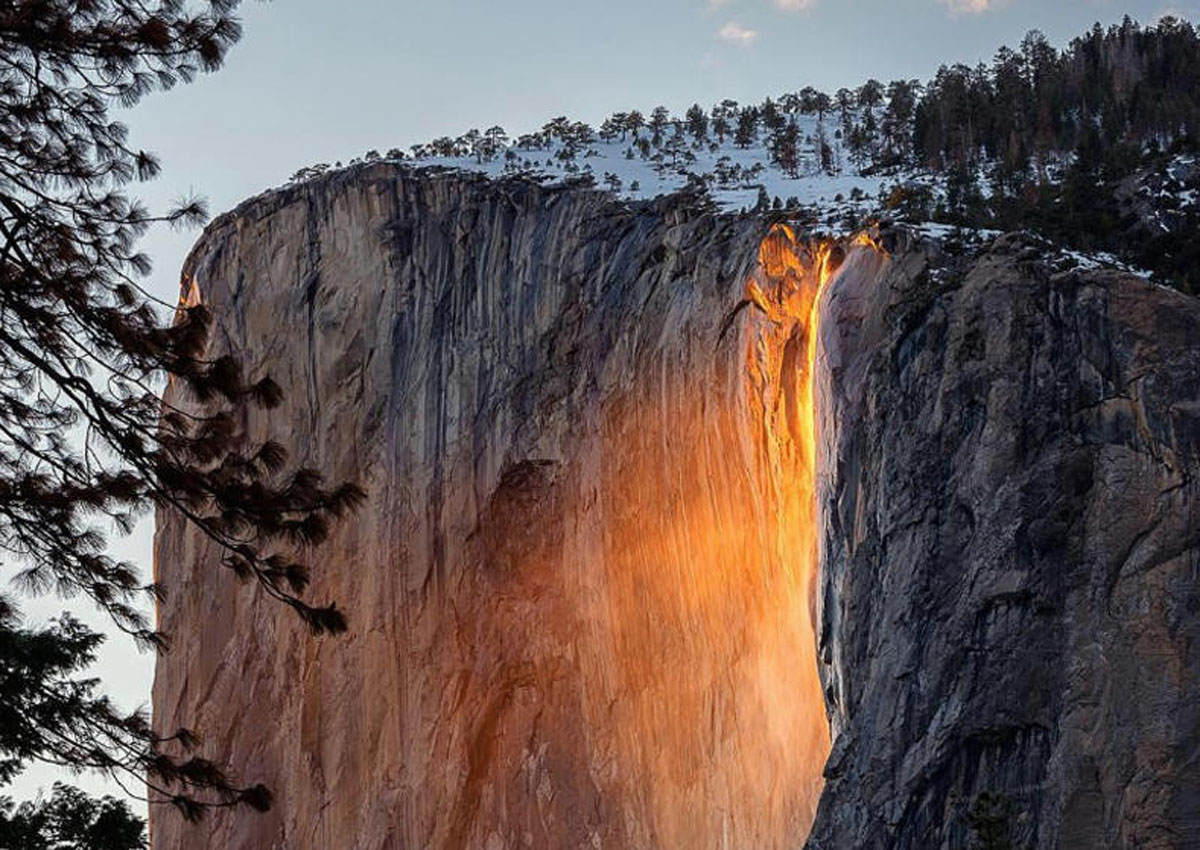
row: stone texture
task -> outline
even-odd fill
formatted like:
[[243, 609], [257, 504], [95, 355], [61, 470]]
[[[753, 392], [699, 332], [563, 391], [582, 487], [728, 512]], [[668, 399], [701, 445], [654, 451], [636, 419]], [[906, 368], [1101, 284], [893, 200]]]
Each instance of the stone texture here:
[[824, 522], [821, 652], [835, 741], [811, 847], [961, 848], [967, 846], [966, 810], [978, 794], [991, 791], [1011, 801], [1014, 846], [1040, 848], [1191, 848], [1200, 846], [1200, 450], [1200, 301], [1117, 272], [1051, 272], [1042, 261], [1046, 247], [1016, 235], [1002, 238], [968, 267], [947, 274], [931, 250], [902, 251], [880, 281], [872, 268], [845, 269], [827, 304], [822, 336], [826, 368], [819, 370], [824, 462], [821, 499]]
[[252, 434], [275, 437], [336, 479], [360, 479], [370, 504], [324, 549], [311, 598], [337, 600], [353, 631], [341, 639], [314, 640], [289, 616], [215, 567], [216, 554], [173, 517], [161, 516], [156, 545], [158, 576], [175, 592], [160, 613], [163, 628], [185, 639], [158, 665], [154, 721], [164, 730], [186, 722], [206, 736], [204, 754], [232, 764], [246, 781], [265, 781], [279, 797], [271, 813], [219, 812], [192, 828], [164, 810], [153, 819], [154, 847], [376, 850], [536, 847], [597, 848], [796, 847], [811, 824], [829, 744], [811, 621], [815, 529], [810, 466], [796, 442], [812, 257], [781, 235], [771, 271], [756, 263], [764, 225], [696, 212], [678, 200], [626, 209], [597, 194], [405, 171], [379, 164], [249, 201], [211, 226], [189, 261], [184, 283], [219, 317], [213, 349], [237, 351], [256, 375], [268, 370], [286, 390], [284, 407], [248, 422]]
[[[371, 501], [322, 554], [312, 599], [336, 599], [353, 625], [347, 637], [320, 641], [214, 565], [215, 553], [172, 517], [159, 518], [157, 572], [174, 592], [159, 618], [181, 640], [157, 670], [154, 720], [164, 731], [184, 722], [206, 734], [205, 753], [274, 788], [280, 801], [267, 816], [225, 811], [192, 828], [156, 808], [151, 824], [154, 848], [782, 848], [802, 845], [820, 793], [810, 848], [964, 848], [967, 808], [985, 790], [1010, 800], [1016, 844], [1040, 849], [1200, 847], [1200, 507], [1200, 302], [1116, 272], [1051, 272], [1043, 246], [1009, 235], [975, 257], [948, 261], [935, 246], [892, 234], [885, 253], [850, 247], [823, 300], [817, 380], [818, 494], [804, 437], [808, 307], [815, 289], [813, 255], [758, 219], [712, 216], [680, 200], [623, 208], [590, 191], [546, 189], [373, 165], [266, 195], [215, 221], [192, 256], [184, 283], [218, 313], [214, 350], [233, 350], [286, 387], [285, 407], [247, 422], [337, 478], [358, 478]], [[813, 579], [814, 509], [820, 516], [822, 577]]]

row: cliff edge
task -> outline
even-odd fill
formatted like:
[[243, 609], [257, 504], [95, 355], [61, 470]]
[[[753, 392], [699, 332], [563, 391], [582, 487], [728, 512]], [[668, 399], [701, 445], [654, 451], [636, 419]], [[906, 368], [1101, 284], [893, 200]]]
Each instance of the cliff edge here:
[[172, 592], [159, 625], [182, 639], [158, 665], [153, 700], [157, 728], [196, 727], [209, 756], [276, 791], [271, 813], [217, 812], [196, 827], [154, 811], [154, 848], [762, 848], [813, 847], [961, 848], [972, 804], [990, 794], [1016, 839], [1037, 847], [1187, 847], [1200, 840], [1197, 623], [1200, 303], [1117, 272], [1053, 271], [1029, 238], [1006, 236], [975, 256], [952, 258], [914, 237], [818, 243], [754, 217], [715, 215], [680, 198], [622, 206], [601, 193], [375, 165], [327, 176], [256, 199], [213, 222], [185, 268], [185, 285], [216, 312], [212, 352], [236, 351], [252, 374], [270, 373], [286, 391], [284, 405], [245, 424], [293, 449], [292, 460], [365, 485], [370, 503], [321, 550], [311, 594], [347, 612], [350, 635], [321, 641], [220, 569], [213, 549], [173, 516], [159, 517], [155, 571]]

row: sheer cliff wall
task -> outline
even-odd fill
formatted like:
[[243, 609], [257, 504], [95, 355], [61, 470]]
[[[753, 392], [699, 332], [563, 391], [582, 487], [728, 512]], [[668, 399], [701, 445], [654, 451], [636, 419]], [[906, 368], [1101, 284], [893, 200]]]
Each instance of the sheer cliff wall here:
[[159, 667], [155, 687], [155, 721], [163, 730], [185, 723], [205, 735], [206, 752], [275, 789], [278, 803], [268, 815], [218, 811], [195, 828], [156, 816], [154, 846], [248, 848], [795, 847], [809, 830], [829, 744], [811, 623], [814, 538], [811, 464], [800, 437], [813, 257], [784, 231], [759, 263], [764, 224], [692, 212], [677, 202], [625, 210], [598, 193], [495, 184], [458, 176], [412, 175], [382, 166], [271, 194], [213, 223], [188, 263], [185, 285], [217, 313], [213, 351], [236, 351], [255, 375], [270, 372], [286, 391], [283, 407], [248, 422], [252, 434], [273, 436], [334, 479], [357, 479], [369, 492], [368, 505], [321, 551], [311, 598], [336, 601], [352, 625], [348, 636], [314, 641], [289, 615], [219, 570], [215, 553], [175, 518], [163, 517], [156, 541], [158, 576], [174, 593], [159, 615], [164, 629], [187, 637]]
[[968, 846], [968, 812], [983, 798], [1016, 847], [1067, 850], [1154, 848], [1179, 850], [1200, 844], [1200, 301], [1115, 271], [1053, 271], [1048, 245], [1011, 234], [956, 269], [940, 269], [926, 250], [900, 252], [882, 276], [843, 270], [824, 305], [817, 408], [825, 458], [820, 495], [824, 518], [820, 645], [835, 744], [826, 769], [827, 785], [809, 847], [951, 850]]
[[312, 600], [336, 600], [351, 621], [350, 635], [316, 641], [289, 615], [224, 573], [213, 550], [172, 516], [160, 517], [156, 569], [173, 594], [159, 613], [177, 648], [159, 663], [154, 694], [157, 727], [193, 726], [206, 737], [203, 753], [276, 790], [271, 813], [217, 812], [196, 827], [154, 810], [154, 848], [749, 848], [813, 847], [957, 850], [967, 845], [970, 807], [989, 798], [1019, 847], [1180, 849], [1200, 846], [1200, 307], [1196, 300], [1114, 271], [1053, 271], [1047, 246], [1011, 235], [972, 256], [946, 257], [936, 245], [893, 233], [882, 251], [867, 243], [818, 247], [754, 217], [712, 216], [682, 198], [624, 208], [591, 191], [542, 188], [374, 165], [266, 195], [213, 222], [187, 265], [184, 286], [216, 311], [213, 351], [236, 351], [256, 375], [270, 372], [286, 390], [285, 406], [246, 424], [292, 448], [294, 460], [365, 485], [370, 502], [319, 554]]

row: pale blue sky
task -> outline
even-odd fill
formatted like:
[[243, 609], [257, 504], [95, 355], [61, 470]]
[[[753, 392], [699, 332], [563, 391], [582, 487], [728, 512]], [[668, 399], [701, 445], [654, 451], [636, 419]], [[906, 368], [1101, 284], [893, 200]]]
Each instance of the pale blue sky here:
[[[146, 100], [128, 115], [135, 142], [163, 156], [164, 174], [141, 193], [157, 206], [192, 190], [206, 195], [215, 213], [284, 180], [301, 166], [323, 161], [346, 161], [374, 147], [382, 151], [498, 123], [511, 132], [527, 132], [559, 114], [596, 123], [615, 110], [666, 105], [679, 112], [694, 101], [709, 105], [728, 96], [745, 103], [810, 85], [828, 90], [857, 85], [867, 78], [928, 77], [943, 63], [987, 61], [1001, 44], [1016, 45], [1029, 29], [1039, 28], [1060, 45], [1098, 21], [1111, 24], [1127, 14], [1148, 23], [1168, 11], [1195, 20], [1200, 0], [729, 0], [342, 0], [278, 0], [242, 6], [245, 34], [223, 70], [192, 85]], [[155, 235], [146, 243], [156, 261], [155, 289], [173, 292], [179, 264], [195, 234]]]
[[[374, 147], [382, 151], [499, 123], [511, 132], [527, 132], [559, 114], [596, 123], [614, 111], [665, 105], [678, 112], [693, 102], [709, 105], [729, 96], [744, 103], [811, 85], [830, 91], [870, 78], [929, 77], [941, 63], [987, 61], [1001, 44], [1016, 45], [1028, 29], [1039, 28], [1060, 46], [1095, 22], [1116, 23], [1125, 13], [1149, 23], [1167, 11], [1196, 20], [1200, 0], [955, 0], [462, 0], [277, 0], [243, 5], [245, 34], [223, 70], [190, 86], [149, 98], [126, 115], [134, 144], [161, 154], [165, 168], [158, 180], [136, 191], [158, 210], [173, 198], [194, 192], [207, 196], [214, 214], [287, 179], [301, 165], [351, 159]], [[107, 687], [129, 706], [147, 700], [153, 658], [139, 655], [119, 636], [113, 638], [100, 670]], [[197, 234], [162, 231], [150, 235], [144, 245], [156, 262], [151, 288], [170, 301], [175, 295], [180, 264]], [[149, 529], [146, 524], [118, 550], [149, 565]], [[18, 794], [57, 778], [41, 769], [17, 783]], [[52, 599], [26, 607], [37, 617], [61, 607]], [[219, 570], [213, 580], [230, 580]]]

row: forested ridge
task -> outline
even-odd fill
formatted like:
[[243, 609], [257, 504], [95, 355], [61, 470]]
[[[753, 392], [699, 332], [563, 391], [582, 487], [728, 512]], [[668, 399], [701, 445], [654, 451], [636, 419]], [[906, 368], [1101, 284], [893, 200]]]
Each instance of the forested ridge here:
[[1098, 25], [1059, 51], [1034, 32], [1017, 50], [1001, 49], [990, 67], [945, 66], [925, 88], [913, 114], [909, 160], [914, 165], [946, 174], [946, 198], [930, 214], [950, 223], [1004, 229], [1030, 228], [1073, 248], [1110, 251], [1190, 292], [1200, 291], [1197, 247], [1192, 236], [1200, 220], [1195, 198], [1200, 172], [1192, 156], [1200, 135], [1200, 40], [1193, 24], [1165, 17], [1154, 27], [1142, 27], [1129, 19], [1105, 30]]
[[[1185, 291], [1200, 292], [1199, 250], [1190, 236], [1200, 224], [1200, 168], [1192, 156], [1200, 136], [1200, 35], [1192, 22], [1168, 16], [1147, 27], [1128, 18], [1107, 28], [1099, 24], [1061, 48], [1033, 30], [1015, 47], [1002, 47], [989, 63], [945, 65], [929, 80], [870, 81], [828, 94], [810, 86], [750, 105], [727, 99], [707, 109], [696, 103], [679, 116], [666, 109], [616, 111], [597, 127], [562, 116], [529, 133], [511, 136], [499, 125], [365, 157], [502, 169], [509, 174], [579, 178], [636, 199], [681, 186], [726, 194], [726, 203], [802, 213], [811, 205], [822, 220], [847, 226], [878, 218], [1001, 230], [1030, 229], [1065, 247], [1091, 253], [1106, 252]], [[294, 179], [305, 179], [329, 168], [323, 164], [298, 171]], [[830, 198], [809, 197], [827, 176]], [[644, 175], [663, 178], [652, 187]]]

